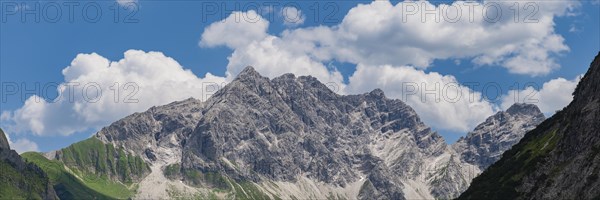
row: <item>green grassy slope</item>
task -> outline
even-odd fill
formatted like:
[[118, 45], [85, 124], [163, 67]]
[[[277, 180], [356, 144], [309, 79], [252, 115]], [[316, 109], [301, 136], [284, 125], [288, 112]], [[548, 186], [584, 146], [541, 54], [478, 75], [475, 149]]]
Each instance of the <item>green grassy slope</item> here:
[[29, 152], [22, 155], [27, 161], [36, 164], [46, 172], [53, 184], [58, 196], [62, 199], [127, 199], [135, 195], [135, 190], [136, 182], [138, 181], [150, 172], [149, 166], [138, 156], [126, 153], [123, 149], [114, 148], [112, 144], [105, 144], [95, 138], [90, 138], [74, 144], [57, 152], [57, 160], [49, 160], [39, 153]]
[[[63, 163], [53, 160], [49, 160], [40, 154], [35, 152], [22, 153], [22, 157], [28, 162], [34, 163], [47, 173], [50, 179], [53, 184], [59, 198], [64, 199], [110, 199], [127, 198], [128, 196], [111, 194], [105, 191], [98, 191], [89, 186], [87, 182], [77, 177], [66, 169]], [[108, 183], [108, 181], [101, 181], [108, 185], [114, 185], [114, 183]], [[125, 186], [121, 187], [126, 190]]]
[[120, 181], [126, 184], [130, 184], [142, 178], [150, 172], [149, 166], [139, 156], [126, 153], [123, 149], [114, 147], [110, 144], [105, 144], [93, 137], [77, 143], [75, 143], [57, 153], [60, 161], [61, 161], [70, 168], [83, 174], [95, 174], [101, 177]]
[[[259, 189], [256, 185], [249, 181], [243, 180], [235, 180], [224, 175], [219, 172], [202, 172], [195, 170], [187, 169], [189, 170], [183, 170], [182, 176], [183, 176], [187, 183], [196, 187], [203, 187], [212, 189], [212, 192], [217, 193], [226, 194], [226, 199], [270, 199], [269, 195]], [[169, 175], [171, 175], [179, 172], [171, 168], [178, 167], [178, 164], [173, 166], [169, 166], [165, 169], [167, 169]], [[210, 195], [206, 198], [210, 199]]]
[[46, 190], [44, 182], [48, 182], [41, 177], [35, 175], [35, 172], [29, 170], [22, 172], [17, 171], [15, 168], [8, 163], [0, 160], [0, 199], [42, 199], [39, 193]]

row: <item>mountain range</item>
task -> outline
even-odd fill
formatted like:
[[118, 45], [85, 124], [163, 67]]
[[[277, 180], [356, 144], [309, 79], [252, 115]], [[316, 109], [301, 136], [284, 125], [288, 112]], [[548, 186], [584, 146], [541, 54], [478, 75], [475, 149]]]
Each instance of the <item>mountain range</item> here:
[[534, 104], [515, 104], [505, 111], [498, 112], [452, 145], [448, 145], [440, 135], [424, 124], [412, 108], [399, 100], [387, 98], [380, 89], [358, 95], [338, 95], [313, 77], [287, 74], [271, 79], [262, 76], [251, 67], [247, 67], [235, 79], [204, 102], [191, 98], [130, 115], [102, 129], [90, 138], [60, 150], [44, 153], [29, 152], [21, 155], [26, 163], [33, 163], [44, 171], [54, 190], [47, 196], [65, 199], [184, 198], [287, 199], [413, 199], [454, 198], [466, 189], [473, 178], [501, 157], [502, 153], [518, 142], [525, 134], [544, 120], [544, 116]]

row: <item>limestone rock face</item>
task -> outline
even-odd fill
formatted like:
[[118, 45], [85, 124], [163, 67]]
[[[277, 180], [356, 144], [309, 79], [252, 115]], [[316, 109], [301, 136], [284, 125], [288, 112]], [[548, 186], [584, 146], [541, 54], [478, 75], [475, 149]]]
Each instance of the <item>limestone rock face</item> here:
[[546, 119], [537, 106], [530, 104], [515, 104], [505, 111], [501, 111], [490, 117], [484, 122], [476, 127], [473, 131], [468, 133], [466, 137], [459, 139], [459, 141], [453, 145], [458, 153], [460, 152], [461, 159], [465, 162], [479, 166], [481, 170], [483, 170], [501, 158], [502, 154], [509, 149], [515, 144], [520, 141], [527, 131], [531, 130]]
[[[424, 124], [413, 109], [401, 101], [387, 98], [380, 89], [360, 95], [337, 95], [314, 77], [285, 74], [271, 80], [262, 76], [251, 67], [247, 67], [230, 83], [221, 89], [205, 102], [191, 99], [152, 108], [145, 112], [134, 114], [116, 122], [98, 132], [95, 137], [141, 156], [153, 165], [152, 170], [168, 171], [168, 177], [178, 177], [188, 187], [230, 189], [237, 184], [250, 183], [267, 196], [285, 198], [316, 198], [377, 199], [454, 198], [467, 188], [471, 180], [470, 174], [476, 174], [499, 157], [502, 152], [518, 141], [526, 131], [533, 128], [543, 116], [534, 105], [518, 105], [489, 119], [489, 125], [483, 124], [456, 145], [449, 146], [440, 135]], [[152, 180], [171, 181], [159, 174], [151, 174]]]

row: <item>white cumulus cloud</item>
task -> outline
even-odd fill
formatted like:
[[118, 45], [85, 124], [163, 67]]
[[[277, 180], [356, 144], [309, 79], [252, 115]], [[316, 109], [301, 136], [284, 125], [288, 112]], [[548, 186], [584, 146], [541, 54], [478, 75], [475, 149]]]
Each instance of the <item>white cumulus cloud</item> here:
[[266, 32], [269, 25], [269, 21], [260, 16], [255, 10], [251, 10], [247, 12], [242, 12], [236, 11], [231, 13], [227, 18], [206, 27], [201, 37], [200, 45], [204, 47], [212, 47], [221, 45], [225, 45], [230, 48], [236, 48], [247, 45], [254, 41], [260, 40], [268, 36]]
[[566, 106], [572, 101], [573, 97], [572, 93], [573, 93], [582, 76], [579, 76], [572, 80], [568, 80], [564, 78], [556, 78], [544, 83], [541, 87], [534, 85], [527, 86], [524, 90], [511, 90], [502, 99], [502, 103], [501, 105], [503, 109], [507, 109], [511, 105], [515, 103], [529, 103], [536, 104], [546, 116], [551, 116], [558, 110], [560, 110]]
[[[405, 1], [394, 5], [387, 1], [375, 1], [368, 4], [361, 4], [351, 9], [339, 25], [328, 27], [315, 27], [292, 30], [284, 33], [282, 39], [301, 46], [298, 50], [322, 61], [335, 60], [357, 64], [380, 65], [390, 64], [395, 66], [410, 65], [422, 68], [428, 67], [435, 59], [469, 59], [477, 65], [499, 65], [505, 67], [511, 73], [526, 74], [534, 76], [547, 74], [560, 66], [553, 60], [553, 55], [570, 50], [564, 43], [564, 38], [556, 33], [554, 29], [556, 16], [562, 16], [577, 6], [578, 2], [568, 1], [535, 2], [532, 6], [538, 11], [529, 18], [525, 9], [527, 2], [513, 1], [494, 1], [472, 2], [456, 1], [451, 4], [434, 5], [426, 1]], [[511, 12], [511, 6], [518, 4], [522, 15], [515, 17]], [[502, 17], [496, 18], [492, 11], [499, 8]]]
[[38, 145], [34, 142], [24, 138], [23, 138], [10, 143], [11, 148], [13, 149], [20, 154], [21, 153], [32, 151], [37, 152], [39, 151]]
[[[332, 82], [339, 85], [340, 93], [361, 93], [377, 88], [383, 89], [389, 97], [401, 99], [414, 108], [427, 124], [439, 130], [467, 131], [498, 109], [495, 105], [484, 100], [481, 94], [459, 84], [453, 76], [424, 71], [433, 61], [449, 59], [470, 61], [476, 65], [498, 65], [515, 74], [525, 74], [533, 76], [545, 75], [560, 67], [555, 60], [556, 55], [569, 50], [564, 42], [564, 38], [555, 32], [555, 19], [559, 16], [568, 16], [580, 3], [573, 1], [553, 1], [533, 2], [537, 12], [528, 19], [524, 1], [456, 1], [450, 4], [434, 5], [426, 1], [407, 1], [394, 4], [387, 1], [375, 1], [370, 3], [357, 5], [346, 14], [340, 24], [332, 26], [317, 26], [287, 30], [278, 35], [268, 34], [269, 22], [255, 11], [240, 12], [236, 11], [226, 18], [205, 28], [198, 43], [202, 47], [226, 46], [234, 51], [228, 58], [226, 77], [218, 77], [208, 73], [202, 78], [198, 77], [171, 58], [159, 52], [126, 51], [122, 60], [111, 61], [98, 54], [79, 54], [63, 72], [65, 81], [58, 90], [61, 97], [51, 102], [32, 95], [21, 108], [1, 115], [2, 122], [10, 121], [10, 129], [16, 132], [30, 132], [37, 135], [68, 134], [93, 128], [98, 128], [134, 112], [144, 111], [152, 106], [161, 105], [190, 97], [204, 99], [215, 91], [205, 92], [206, 85], [231, 81], [245, 66], [252, 65], [262, 74], [271, 78], [286, 73], [314, 76], [324, 83]], [[538, 92], [540, 101], [536, 104], [546, 113], [550, 113], [568, 103], [572, 89], [578, 80], [557, 79], [547, 82]], [[344, 62], [357, 65], [357, 69], [349, 79], [349, 83], [344, 83], [341, 73], [333, 66], [324, 64], [332, 61]], [[498, 7], [505, 17], [493, 22], [483, 16], [485, 8], [489, 11]], [[432, 95], [421, 96], [424, 92], [423, 83], [428, 87], [439, 87], [440, 101], [435, 101]], [[291, 27], [302, 23], [306, 17], [297, 8], [286, 8], [286, 12], [292, 20], [294, 11], [299, 17]], [[510, 9], [517, 2], [522, 15], [515, 21]], [[417, 83], [418, 89], [407, 93], [402, 87], [402, 83]], [[506, 100], [514, 97], [509, 94], [503, 98], [502, 109], [515, 102]], [[555, 98], [557, 92], [569, 95]], [[458, 22], [447, 17], [460, 16]], [[528, 91], [515, 91], [522, 94]]]
[[443, 75], [433, 72], [428, 73], [408, 66], [395, 67], [387, 65], [383, 66], [369, 66], [359, 65], [356, 72], [350, 78], [350, 83], [347, 87], [347, 93], [363, 93], [378, 88], [382, 89], [385, 93], [387, 97], [402, 100], [414, 109], [425, 123], [433, 126], [439, 129], [465, 132], [470, 130], [484, 119], [498, 110], [492, 103], [485, 100], [480, 92], [474, 91], [467, 87], [459, 84], [455, 77], [448, 75]]
[[20, 138], [13, 142], [8, 133], [6, 132], [5, 131], [5, 136], [6, 136], [9, 143], [10, 147], [18, 153], [20, 153], [32, 151], [39, 151], [38, 144], [25, 138]]
[[79, 54], [62, 72], [66, 81], [58, 89], [59, 96], [51, 102], [37, 96], [32, 96], [26, 100], [23, 106], [9, 114], [3, 114], [3, 119], [10, 118], [10, 123], [8, 128], [16, 132], [31, 132], [37, 135], [69, 135], [75, 132], [103, 126], [132, 113], [143, 111], [153, 106], [166, 104], [175, 101], [192, 97], [205, 100], [212, 92], [214, 84], [220, 85], [226, 81], [224, 78], [207, 73], [204, 78], [199, 78], [189, 70], [185, 69], [175, 60], [159, 52], [147, 52], [136, 50], [129, 50], [124, 53], [124, 58], [118, 61], [111, 61], [95, 53], [87, 54]]
[[[235, 12], [221, 22], [216, 22], [208, 26], [203, 33], [200, 42], [200, 46], [226, 46], [235, 50], [228, 59], [226, 76], [230, 81], [241, 71], [247, 66], [252, 66], [263, 75], [272, 78], [287, 73], [293, 73], [297, 75], [310, 75], [314, 76], [324, 83], [335, 83], [343, 87], [343, 77], [337, 70], [328, 68], [322, 63], [317, 61], [302, 51], [294, 51], [297, 47], [279, 37], [267, 34], [268, 21], [259, 15], [255, 26], [246, 22], [234, 22], [235, 16], [255, 15], [256, 11], [251, 11], [239, 13]], [[222, 31], [224, 30], [239, 30], [237, 31]], [[231, 40], [227, 38], [237, 38]], [[241, 35], [240, 32], [246, 32]]]

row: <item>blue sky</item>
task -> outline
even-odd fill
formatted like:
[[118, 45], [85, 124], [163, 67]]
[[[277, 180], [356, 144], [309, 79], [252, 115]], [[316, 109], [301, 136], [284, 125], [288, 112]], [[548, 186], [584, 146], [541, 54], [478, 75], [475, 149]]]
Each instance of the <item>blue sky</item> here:
[[[321, 26], [335, 27], [342, 23], [349, 10], [360, 4], [369, 5], [370, 1], [316, 2], [311, 1], [291, 2], [242, 2], [237, 9], [234, 1], [228, 1], [224, 4], [207, 1], [148, 1], [140, 0], [132, 2], [132, 7], [128, 8], [113, 1], [100, 1], [80, 2], [74, 9], [73, 22], [69, 20], [64, 1], [2, 1], [0, 31], [0, 78], [3, 85], [0, 112], [11, 113], [25, 106], [25, 100], [34, 94], [41, 95], [39, 91], [22, 94], [8, 94], [5, 85], [12, 84], [33, 88], [35, 84], [62, 83], [66, 80], [62, 72], [80, 54], [95, 53], [111, 61], [119, 61], [127, 50], [157, 51], [177, 61], [183, 68], [191, 70], [197, 77], [203, 77], [208, 73], [225, 78], [230, 57], [237, 48], [240, 52], [247, 46], [222, 44], [208, 45], [199, 45], [208, 26], [229, 16], [233, 10], [246, 11], [258, 8], [263, 18], [269, 21], [266, 34], [282, 38], [282, 32]], [[473, 61], [476, 56], [487, 52], [463, 56], [441, 51], [432, 53], [429, 66], [414, 68], [425, 73], [437, 73], [454, 77], [460, 84], [475, 82], [480, 83], [497, 82], [502, 88], [502, 96], [506, 96], [516, 81], [521, 84], [533, 82], [540, 86], [557, 78], [576, 82], [577, 76], [583, 74], [600, 48], [600, 24], [599, 5], [597, 1], [581, 1], [575, 7], [553, 17], [551, 21], [554, 25], [550, 29], [553, 35], [561, 36], [569, 50], [550, 51], [549, 56], [558, 66], [546, 73], [540, 74], [511, 72], [502, 62], [479, 64]], [[34, 142], [37, 150], [47, 151], [59, 148], [88, 137], [100, 128], [104, 122], [95, 122], [68, 134], [56, 132], [35, 133], [27, 128], [9, 128], [16, 123], [7, 113], [1, 125], [9, 134], [12, 141], [30, 147]], [[315, 59], [327, 66], [334, 66], [343, 76], [342, 84], [348, 84], [351, 89], [350, 78], [357, 69], [357, 65], [369, 62], [362, 60], [355, 61], [351, 58], [331, 56], [325, 59]], [[431, 125], [451, 143], [466, 132], [459, 128], [446, 128], [445, 124], [436, 125], [436, 116], [431, 116]], [[285, 6], [297, 7], [304, 18], [303, 23], [295, 25], [286, 24], [281, 12]], [[57, 22], [51, 22], [57, 13], [52, 5], [61, 5], [60, 18]], [[95, 15], [90, 9], [99, 8], [102, 13], [96, 22], [90, 22]], [[44, 98], [51, 101], [58, 94], [51, 88]], [[370, 87], [352, 89], [346, 93], [361, 92]], [[509, 58], [520, 53], [513, 52], [502, 55]], [[502, 109], [500, 100], [490, 104]], [[434, 5], [448, 4], [452, 1], [433, 2]], [[128, 19], [126, 15], [131, 13], [134, 6], [137, 12]], [[274, 5], [270, 12], [266, 12], [265, 5]], [[267, 76], [276, 75], [277, 71], [272, 73], [264, 68]], [[58, 112], [53, 115], [58, 120], [64, 117]], [[210, 6], [216, 6], [218, 11], [208, 10]], [[384, 89], [393, 98], [395, 93]], [[227, 37], [233, 33], [223, 33], [223, 37]], [[26, 10], [33, 14], [21, 15]], [[426, 115], [428, 111], [416, 109]], [[365, 44], [348, 44], [360, 47]], [[116, 9], [120, 13], [115, 20]], [[374, 84], [373, 87], [387, 87]], [[40, 17], [40, 22], [36, 21], [35, 17]], [[65, 3], [78, 3], [71, 0]], [[394, 61], [391, 65], [400, 65]], [[480, 117], [472, 120], [484, 120]], [[417, 64], [408, 62], [404, 65]], [[231, 64], [232, 73], [235, 67]], [[88, 5], [88, 10], [82, 9]], [[387, 43], [382, 39], [381, 44]], [[376, 65], [385, 63], [367, 64]], [[370, 68], [374, 70], [383, 68]], [[571, 92], [560, 91], [567, 94]]]

